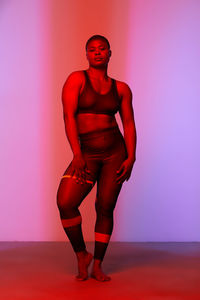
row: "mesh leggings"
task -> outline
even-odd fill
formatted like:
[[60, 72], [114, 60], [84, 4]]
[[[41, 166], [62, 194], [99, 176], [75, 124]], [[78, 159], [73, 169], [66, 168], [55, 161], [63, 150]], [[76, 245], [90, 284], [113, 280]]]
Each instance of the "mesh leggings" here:
[[90, 173], [86, 175], [86, 182], [82, 184], [76, 182], [75, 178], [70, 176], [71, 162], [63, 175], [57, 193], [57, 204], [59, 209], [61, 221], [64, 229], [68, 237], [75, 252], [83, 251], [86, 247], [84, 242], [81, 225], [82, 219], [78, 208], [84, 199], [91, 190], [97, 181], [97, 193], [95, 203], [96, 216], [95, 233], [95, 243], [94, 258], [103, 260], [113, 229], [113, 213], [119, 193], [123, 184], [116, 183], [116, 172], [119, 168], [121, 164], [127, 157], [127, 153], [124, 139], [117, 125], [117, 127], [105, 129], [101, 131], [83, 134], [80, 135], [80, 144], [82, 153]]

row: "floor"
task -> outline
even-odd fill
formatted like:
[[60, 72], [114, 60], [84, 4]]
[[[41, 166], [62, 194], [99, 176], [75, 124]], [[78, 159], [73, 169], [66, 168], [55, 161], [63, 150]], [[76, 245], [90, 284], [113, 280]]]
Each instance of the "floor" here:
[[[161, 243], [110, 242], [102, 266], [105, 273], [111, 276], [112, 280], [108, 282], [100, 282], [90, 277], [87, 281], [81, 282], [75, 280], [75, 276], [77, 272], [76, 258], [69, 242], [0, 242], [0, 300], [50, 300], [54, 299], [61, 300], [87, 299], [122, 300], [158, 300], [162, 299], [173, 300], [185, 299], [192, 300], [200, 300], [200, 243], [179, 242]], [[94, 247], [93, 242], [86, 242], [87, 250], [93, 252]]]

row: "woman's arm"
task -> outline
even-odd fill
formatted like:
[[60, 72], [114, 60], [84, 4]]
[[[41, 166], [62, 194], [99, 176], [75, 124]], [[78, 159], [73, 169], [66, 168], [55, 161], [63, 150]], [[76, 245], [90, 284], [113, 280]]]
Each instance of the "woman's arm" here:
[[122, 97], [120, 111], [119, 111], [123, 126], [124, 132], [124, 137], [128, 154], [128, 159], [134, 161], [136, 160], [136, 147], [137, 139], [135, 123], [134, 118], [134, 114], [132, 104], [132, 93], [128, 85], [124, 83], [121, 82], [121, 95]]
[[118, 82], [119, 94], [121, 97], [121, 104], [120, 109], [119, 111], [123, 126], [124, 132], [124, 138], [126, 146], [128, 156], [125, 162], [123, 163], [118, 171], [118, 181], [119, 183], [125, 180], [125, 179], [128, 180], [131, 174], [132, 168], [134, 163], [136, 159], [136, 147], [137, 139], [135, 123], [134, 118], [134, 114], [132, 104], [132, 93], [128, 85], [122, 82]]
[[63, 87], [62, 94], [63, 114], [66, 134], [72, 150], [74, 157], [72, 162], [71, 175], [76, 177], [76, 181], [82, 183], [85, 178], [85, 172], [89, 172], [86, 167], [86, 164], [83, 158], [78, 137], [77, 123], [76, 118], [76, 114], [78, 103], [78, 98], [82, 82], [81, 77], [80, 71], [77, 71], [70, 74], [65, 83]]
[[78, 99], [79, 93], [81, 86], [80, 76], [78, 72], [74, 72], [69, 75], [63, 87], [62, 93], [63, 115], [65, 125], [65, 129], [67, 137], [71, 147], [74, 156], [77, 155], [81, 154], [80, 146], [78, 138], [78, 135], [76, 119], [76, 112], [78, 104]]

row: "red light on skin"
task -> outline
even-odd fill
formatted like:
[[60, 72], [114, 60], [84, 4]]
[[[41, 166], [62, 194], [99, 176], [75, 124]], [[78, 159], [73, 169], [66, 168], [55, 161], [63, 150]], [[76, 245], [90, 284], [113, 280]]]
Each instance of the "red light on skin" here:
[[95, 65], [100, 63], [103, 65], [108, 64], [111, 54], [111, 52], [106, 42], [100, 39], [96, 39], [98, 40], [92, 40], [89, 44], [87, 48], [86, 56], [90, 65]]

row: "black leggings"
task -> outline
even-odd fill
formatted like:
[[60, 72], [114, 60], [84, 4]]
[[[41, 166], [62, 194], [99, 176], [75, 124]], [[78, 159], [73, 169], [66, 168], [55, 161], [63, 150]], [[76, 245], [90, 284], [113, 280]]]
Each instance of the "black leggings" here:
[[80, 139], [80, 144], [82, 153], [90, 173], [86, 175], [86, 182], [82, 184], [76, 182], [75, 178], [70, 175], [71, 162], [63, 175], [57, 193], [57, 203], [59, 210], [62, 224], [67, 235], [75, 252], [82, 251], [86, 249], [81, 228], [82, 219], [78, 208], [84, 199], [91, 190], [97, 181], [97, 191], [95, 203], [96, 215], [97, 215], [95, 227], [95, 243], [94, 258], [103, 260], [113, 228], [113, 213], [119, 193], [123, 184], [116, 183], [116, 172], [127, 157], [127, 153], [124, 139], [118, 127], [109, 128], [99, 131], [79, 135]]

